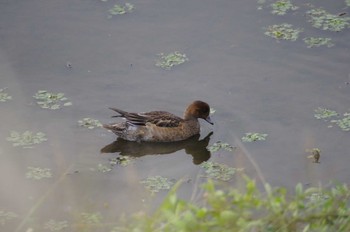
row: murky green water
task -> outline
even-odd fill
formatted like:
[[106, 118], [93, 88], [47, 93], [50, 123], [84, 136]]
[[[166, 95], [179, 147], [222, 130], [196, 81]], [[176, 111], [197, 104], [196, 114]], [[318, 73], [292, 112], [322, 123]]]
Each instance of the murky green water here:
[[[0, 153], [0, 182], [1, 186], [0, 211], [17, 213], [17, 217], [6, 221], [2, 227], [8, 230], [26, 231], [29, 227], [41, 232], [48, 220], [65, 221], [78, 232], [82, 213], [100, 213], [106, 221], [114, 219], [120, 215], [154, 207], [167, 192], [161, 192], [152, 197], [139, 182], [149, 176], [160, 175], [176, 181], [184, 177], [187, 181], [180, 190], [181, 196], [189, 200], [193, 192], [204, 178], [196, 178], [204, 172], [198, 164], [206, 160], [223, 163], [233, 167], [244, 168], [245, 173], [260, 180], [261, 174], [270, 184], [292, 187], [299, 182], [310, 186], [327, 185], [332, 181], [347, 183], [349, 174], [349, 132], [344, 132], [335, 125], [331, 128], [326, 127], [331, 123], [314, 118], [314, 109], [321, 107], [332, 109], [342, 114], [350, 111], [349, 29], [337, 33], [315, 29], [306, 21], [304, 1], [294, 2], [302, 8], [283, 17], [270, 14], [269, 2], [265, 3], [260, 11], [256, 2], [223, 0], [217, 1], [172, 1], [134, 0], [130, 1], [135, 7], [131, 13], [108, 18], [108, 9], [120, 2], [92, 0], [50, 1], [27, 0], [23, 1], [1, 1], [0, 8], [0, 85], [14, 99], [0, 103], [1, 118]], [[112, 121], [110, 107], [116, 107], [130, 111], [165, 110], [181, 116], [187, 104], [198, 99], [208, 102], [215, 110], [213, 127], [203, 121], [201, 137], [182, 143], [155, 146], [115, 143], [115, 135], [100, 128], [90, 130], [78, 126], [78, 120], [88, 117], [107, 123]], [[286, 22], [305, 28], [296, 42], [277, 41], [263, 34], [267, 26]], [[62, 92], [74, 104], [55, 111], [40, 108], [32, 97], [39, 89], [56, 93]], [[12, 130], [23, 132], [27, 130], [45, 133], [48, 140], [29, 149], [14, 146], [6, 140]], [[158, 53], [184, 52], [190, 60], [168, 71], [155, 66]], [[309, 36], [332, 37], [336, 46], [308, 49], [301, 38]], [[109, 173], [98, 168], [110, 165], [110, 159], [118, 157], [120, 153], [136, 157], [128, 166], [114, 165]], [[53, 177], [36, 180], [25, 178], [29, 167], [49, 168]], [[205, 148], [218, 140], [240, 147], [233, 152], [222, 151], [209, 153]], [[313, 4], [327, 8], [333, 13], [350, 12], [343, 1], [337, 1], [330, 7], [325, 0]], [[240, 139], [248, 132], [268, 133], [266, 140], [253, 143], [241, 143]], [[321, 152], [320, 164], [312, 163], [304, 149], [319, 148]], [[235, 184], [235, 178], [228, 183]]]

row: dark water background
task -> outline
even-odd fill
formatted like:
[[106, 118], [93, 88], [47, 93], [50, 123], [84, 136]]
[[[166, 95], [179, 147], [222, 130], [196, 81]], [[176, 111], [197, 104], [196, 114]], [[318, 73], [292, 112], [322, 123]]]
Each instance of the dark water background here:
[[[82, 212], [101, 212], [106, 219], [157, 205], [166, 193], [162, 192], [151, 198], [139, 181], [147, 176], [159, 175], [178, 180], [182, 178], [189, 180], [180, 189], [181, 196], [189, 200], [201, 181], [196, 178], [204, 171], [193, 163], [193, 151], [188, 153], [181, 145], [172, 147], [168, 154], [140, 156], [132, 165], [125, 167], [118, 166], [108, 173], [93, 171], [100, 164], [108, 165], [108, 158], [118, 157], [118, 153], [100, 153], [101, 149], [115, 140], [115, 135], [102, 129], [88, 130], [78, 126], [77, 121], [85, 117], [95, 118], [104, 123], [110, 122], [112, 113], [106, 108], [112, 106], [130, 111], [165, 110], [181, 116], [188, 103], [198, 99], [208, 102], [216, 111], [213, 117], [214, 127], [202, 121], [201, 140], [213, 130], [209, 145], [219, 140], [240, 146], [240, 138], [247, 132], [268, 133], [268, 139], [263, 142], [243, 144], [240, 151], [232, 153], [222, 151], [211, 154], [210, 160], [236, 167], [244, 167], [246, 174], [259, 180], [256, 168], [251, 161], [255, 161], [265, 179], [273, 185], [292, 188], [299, 182], [309, 186], [328, 185], [331, 181], [349, 183], [350, 165], [349, 132], [341, 131], [338, 127], [328, 128], [326, 122], [314, 119], [314, 109], [321, 107], [333, 109], [340, 113], [349, 112], [350, 82], [350, 30], [337, 33], [321, 31], [310, 26], [305, 15], [306, 6], [303, 1], [294, 2], [302, 8], [285, 16], [271, 15], [268, 1], [260, 11], [256, 1], [230, 0], [192, 0], [188, 1], [130, 0], [135, 7], [132, 13], [108, 19], [108, 10], [120, 1], [76, 0], [49, 1], [37, 0], [1, 0], [0, 5], [0, 88], [6, 87], [13, 100], [0, 104], [1, 117], [0, 152], [0, 210], [15, 212], [20, 217], [8, 223], [5, 228], [16, 228], [28, 214], [30, 223], [22, 227], [39, 226], [51, 219], [75, 221]], [[54, 93], [63, 92], [74, 105], [57, 111], [44, 110], [38, 107], [32, 97], [41, 88]], [[286, 22], [305, 28], [300, 39], [295, 42], [277, 41], [264, 35], [265, 26]], [[32, 149], [14, 148], [6, 139], [12, 131], [41, 131], [47, 134], [48, 140]], [[187, 54], [190, 61], [169, 71], [155, 66], [158, 53], [178, 51]], [[308, 36], [332, 37], [336, 45], [331, 48], [322, 47], [308, 50], [301, 38]], [[51, 179], [36, 181], [24, 178], [28, 166], [51, 168], [53, 175]], [[318, 1], [313, 3], [328, 9], [332, 13], [349, 12], [343, 1]], [[315, 164], [306, 158], [305, 148], [321, 148], [321, 164]], [[71, 70], [65, 66], [68, 61], [72, 64]], [[196, 147], [202, 150], [203, 144]]]

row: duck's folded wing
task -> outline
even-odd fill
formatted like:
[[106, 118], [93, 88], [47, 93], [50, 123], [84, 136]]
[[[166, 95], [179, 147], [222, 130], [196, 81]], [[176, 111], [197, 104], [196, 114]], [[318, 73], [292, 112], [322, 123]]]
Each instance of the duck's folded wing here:
[[143, 116], [146, 118], [146, 122], [149, 122], [155, 124], [156, 126], [163, 127], [178, 127], [183, 120], [183, 119], [173, 114], [163, 111], [153, 111], [151, 112], [138, 114], [141, 116]]

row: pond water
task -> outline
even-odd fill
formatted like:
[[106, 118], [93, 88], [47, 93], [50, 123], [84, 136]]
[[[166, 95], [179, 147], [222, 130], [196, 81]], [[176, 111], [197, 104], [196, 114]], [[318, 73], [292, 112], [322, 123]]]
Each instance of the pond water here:
[[[104, 221], [113, 221], [121, 215], [154, 208], [164, 198], [167, 190], [151, 195], [140, 182], [150, 176], [164, 176], [174, 181], [186, 179], [179, 191], [181, 197], [191, 200], [201, 182], [205, 181], [200, 163], [207, 160], [239, 168], [260, 183], [265, 180], [275, 186], [283, 186], [292, 189], [299, 182], [307, 186], [327, 186], [334, 182], [348, 183], [350, 156], [349, 133], [331, 123], [316, 119], [314, 110], [319, 107], [335, 110], [340, 114], [350, 111], [350, 32], [346, 29], [340, 32], [325, 31], [312, 27], [304, 13], [313, 7], [302, 1], [294, 1], [301, 8], [284, 16], [271, 15], [270, 2], [220, 0], [216, 1], [202, 0], [179, 1], [129, 0], [135, 6], [132, 12], [108, 18], [108, 12], [118, 1], [80, 0], [44, 1], [36, 0], [18, 1], [2, 0], [0, 6], [0, 88], [5, 88], [12, 100], [1, 102], [0, 169], [1, 196], [0, 201], [0, 227], [7, 231], [25, 231], [31, 229], [42, 232], [48, 220], [67, 221], [72, 231], [79, 231], [82, 214], [101, 215]], [[201, 120], [201, 136], [184, 142], [171, 144], [142, 144], [115, 142], [116, 136], [103, 128], [90, 129], [79, 127], [78, 120], [88, 117], [107, 123], [112, 122], [113, 113], [107, 107], [116, 107], [129, 111], [165, 110], [180, 116], [188, 104], [197, 99], [208, 102], [216, 111], [212, 116], [214, 126]], [[73, 105], [57, 110], [41, 109], [32, 96], [39, 90], [64, 94]], [[297, 41], [278, 41], [264, 34], [268, 25], [288, 23], [304, 29]], [[30, 148], [14, 147], [7, 139], [12, 131], [28, 131], [46, 133], [47, 141]], [[175, 52], [185, 53], [190, 60], [167, 71], [154, 65], [159, 53]], [[335, 47], [307, 48], [302, 38], [309, 36], [332, 37]], [[334, 14], [350, 12], [344, 1], [328, 1], [310, 2]], [[50, 169], [52, 177], [39, 180], [25, 178], [30, 166]], [[209, 153], [206, 148], [219, 140], [237, 147], [232, 153], [224, 150]], [[265, 141], [246, 143], [240, 140], [248, 131], [268, 134]], [[124, 155], [135, 157], [128, 166], [114, 165], [110, 171], [110, 160]], [[312, 163], [305, 149], [321, 149], [320, 163]], [[18, 216], [8, 220], [2, 215], [11, 211]], [[228, 184], [234, 185], [240, 181], [233, 178]]]

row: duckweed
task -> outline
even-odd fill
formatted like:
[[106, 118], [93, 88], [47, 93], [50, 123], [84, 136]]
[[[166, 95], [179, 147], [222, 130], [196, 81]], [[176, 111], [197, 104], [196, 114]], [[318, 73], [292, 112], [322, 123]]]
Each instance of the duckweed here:
[[314, 117], [317, 119], [327, 119], [333, 117], [338, 116], [338, 113], [335, 111], [320, 107], [319, 107], [313, 111], [315, 112]]
[[305, 43], [306, 43], [308, 48], [324, 46], [330, 47], [334, 46], [334, 45], [331, 38], [314, 37], [307, 37], [303, 39]]
[[302, 29], [298, 28], [292, 28], [294, 27], [290, 24], [284, 23], [282, 24], [269, 26], [266, 31], [265, 34], [265, 35], [269, 36], [278, 40], [288, 40], [293, 41], [297, 40], [300, 32], [302, 32]]
[[121, 15], [132, 12], [133, 8], [134, 10], [134, 5], [129, 3], [125, 3], [124, 7], [123, 5], [119, 5], [117, 4], [113, 6], [114, 7], [108, 10], [109, 16], [110, 19], [113, 16], [117, 15]]
[[96, 224], [101, 223], [103, 218], [101, 213], [99, 212], [89, 213], [83, 212], [85, 213], [81, 213], [81, 218], [83, 223], [88, 224]]
[[37, 103], [40, 107], [46, 109], [50, 109], [54, 110], [59, 109], [63, 106], [69, 106], [73, 104], [70, 102], [68, 102], [68, 100], [64, 95], [64, 93], [60, 93], [54, 94], [56, 93], [51, 93], [45, 90], [39, 90], [33, 97], [38, 100]]
[[186, 54], [181, 54], [180, 52], [176, 51], [168, 54], [161, 53], [157, 55], [161, 56], [160, 57], [160, 59], [156, 61], [156, 66], [160, 67], [164, 69], [169, 70], [174, 66], [176, 66], [188, 61]]
[[49, 231], [61, 231], [66, 228], [68, 227], [68, 222], [66, 221], [57, 221], [52, 219], [50, 220], [49, 221], [45, 223], [44, 228]]
[[16, 213], [12, 212], [10, 212], [0, 211], [0, 225], [4, 225], [8, 222], [6, 221], [9, 221], [13, 219], [18, 217], [18, 215]]
[[319, 9], [312, 9], [306, 12], [309, 17], [309, 21], [312, 25], [313, 27], [323, 29], [323, 30], [336, 31], [338, 32], [346, 28], [350, 28], [350, 17], [345, 17], [331, 14], [326, 11], [322, 9], [318, 8]]
[[267, 134], [255, 133], [246, 133], [244, 137], [242, 137], [242, 141], [245, 142], [250, 142], [259, 141], [266, 140]]
[[336, 124], [344, 131], [350, 131], [350, 112], [349, 114], [348, 112], [343, 114], [343, 118], [336, 120], [331, 120], [331, 122]]
[[51, 178], [52, 176], [51, 170], [47, 168], [33, 167], [28, 167], [28, 172], [26, 174], [26, 178], [30, 179], [39, 180], [45, 178]]
[[229, 181], [237, 171], [240, 171], [244, 169], [239, 169], [227, 166], [227, 165], [209, 161], [204, 161], [200, 166], [205, 169], [205, 173], [204, 177], [208, 177], [214, 179], [224, 181]]
[[274, 14], [281, 15], [285, 15], [288, 11], [292, 10], [294, 11], [298, 9], [298, 7], [293, 5], [290, 0], [280, 0], [271, 4], [272, 9], [273, 9], [271, 13]]
[[97, 127], [102, 127], [102, 125], [98, 120], [90, 118], [83, 118], [83, 119], [78, 121], [79, 126], [81, 126], [89, 129], [93, 129]]
[[111, 166], [115, 166], [115, 165], [119, 164], [119, 165], [124, 167], [129, 165], [130, 164], [134, 161], [134, 158], [130, 156], [120, 156], [118, 157], [109, 159], [109, 162]]
[[173, 186], [174, 182], [165, 177], [159, 176], [152, 176], [150, 177], [149, 177], [144, 180], [140, 181], [140, 183], [145, 185], [146, 189], [147, 189], [152, 193], [156, 193], [160, 191], [161, 190], [168, 190]]
[[216, 142], [207, 149], [211, 152], [216, 152], [222, 149], [229, 151], [232, 151], [236, 148], [230, 145], [230, 144], [219, 141], [217, 142]]
[[33, 148], [33, 146], [31, 145], [38, 144], [39, 144], [45, 141], [47, 141], [46, 135], [45, 134], [41, 132], [37, 132], [36, 134], [30, 131], [26, 131], [22, 133], [22, 134], [16, 131], [11, 131], [10, 133], [10, 137], [7, 138], [7, 141], [9, 141], [13, 143], [13, 146], [18, 147], [16, 146], [21, 146], [25, 148]]
[[6, 88], [2, 89], [0, 89], [0, 102], [5, 102], [12, 99], [12, 95], [11, 97], [8, 93], [5, 92]]

